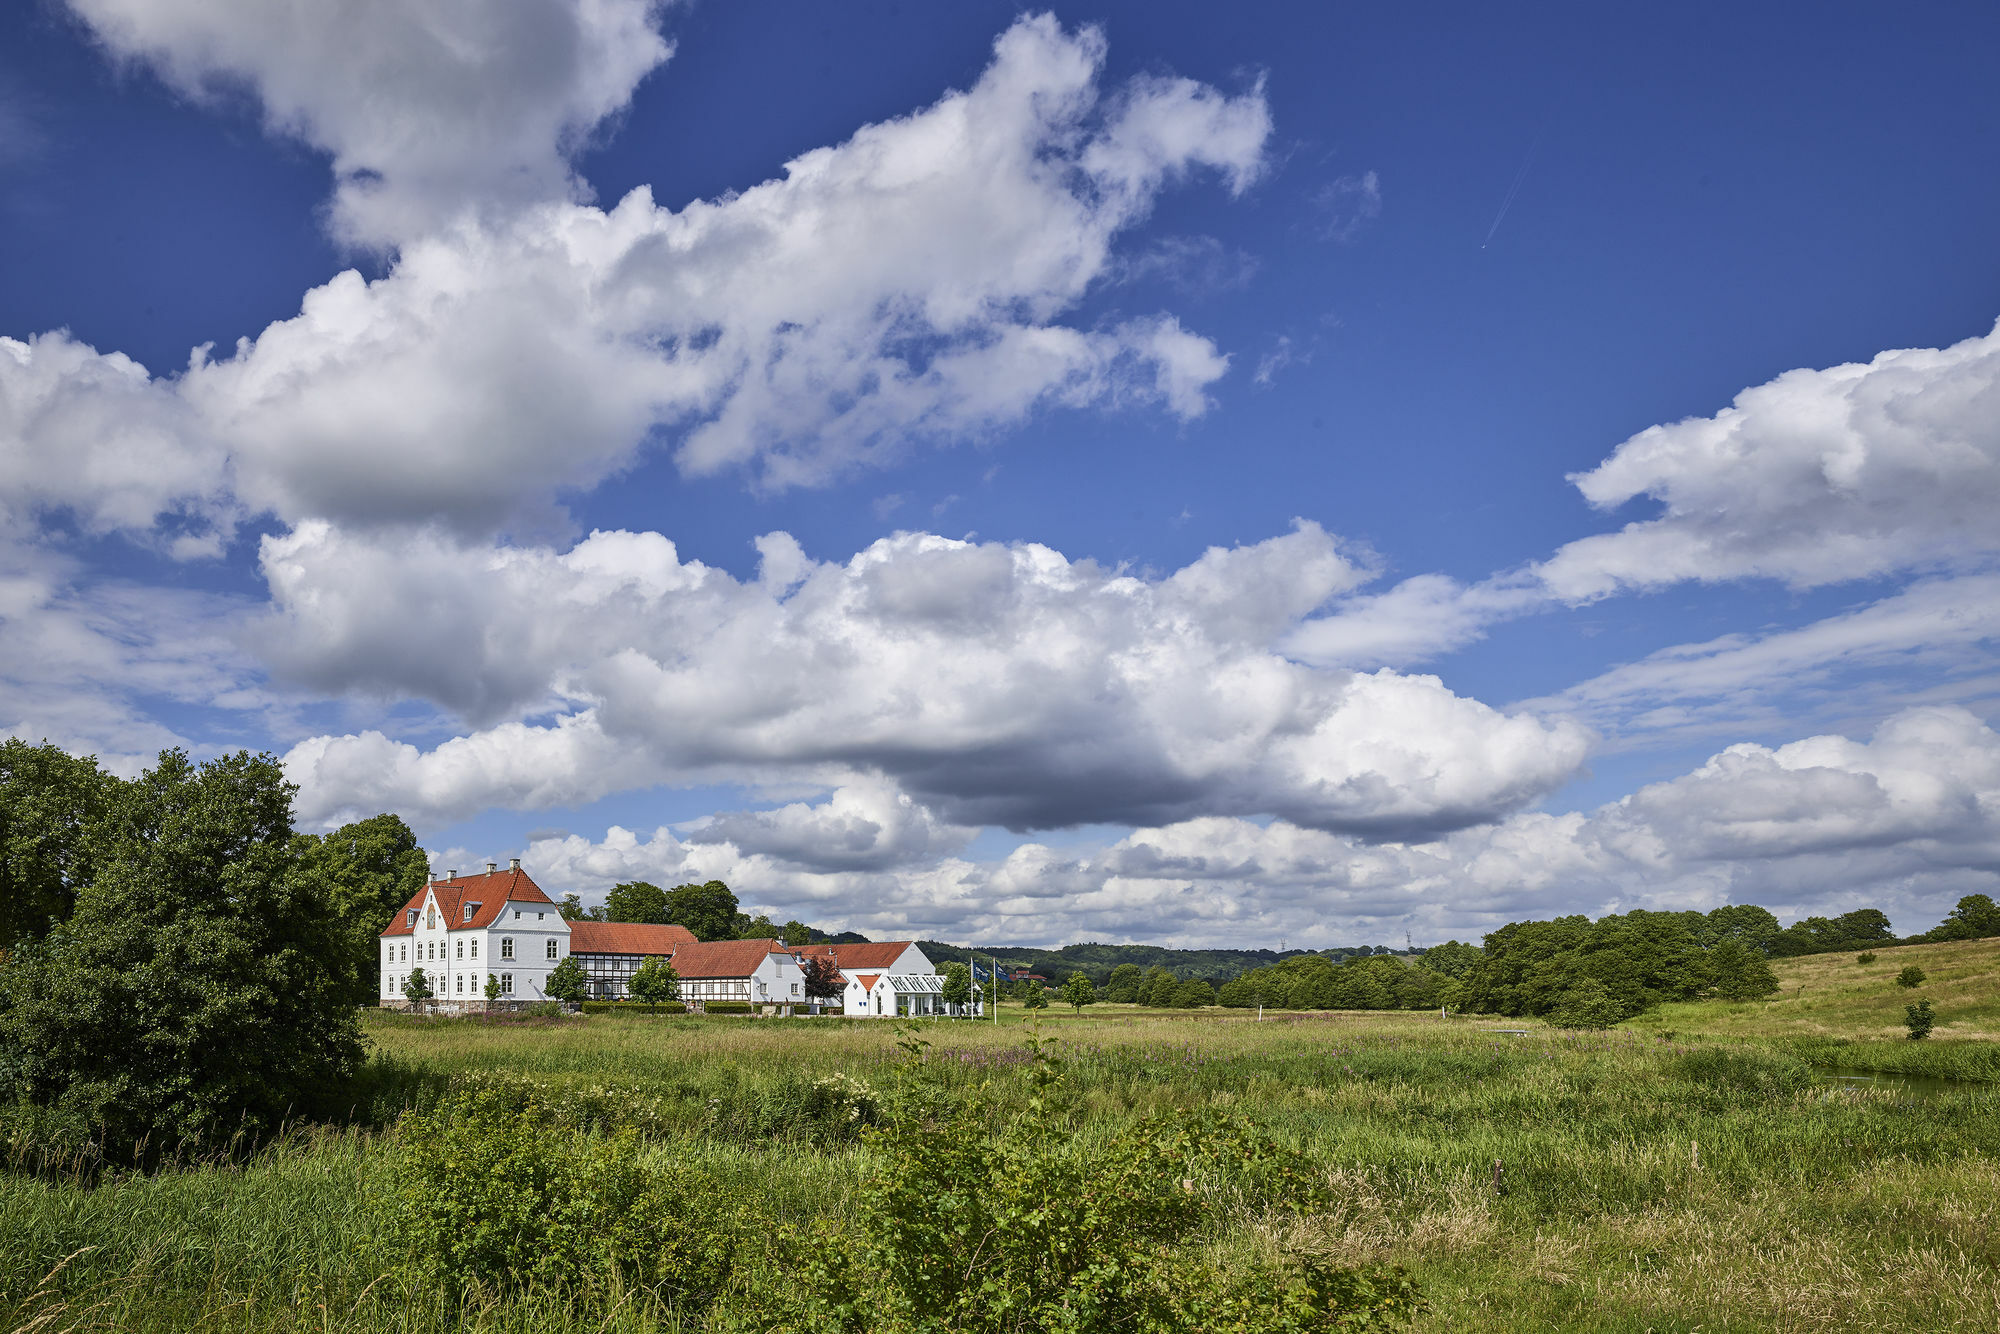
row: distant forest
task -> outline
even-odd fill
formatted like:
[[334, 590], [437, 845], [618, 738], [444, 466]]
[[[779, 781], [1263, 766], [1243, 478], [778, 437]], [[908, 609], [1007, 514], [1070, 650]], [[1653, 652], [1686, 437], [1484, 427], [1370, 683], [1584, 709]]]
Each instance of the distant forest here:
[[[1059, 987], [1080, 973], [1100, 999], [1174, 1008], [1204, 1006], [1313, 1010], [1450, 1008], [1511, 1016], [1534, 1016], [1567, 1027], [1603, 1028], [1664, 1002], [1709, 998], [1748, 1001], [1771, 995], [1778, 985], [1768, 960], [1923, 941], [1940, 941], [2000, 935], [2000, 907], [1987, 895], [1970, 895], [1930, 931], [1902, 941], [1879, 909], [1859, 909], [1834, 918], [1810, 917], [1784, 928], [1773, 914], [1757, 905], [1728, 905], [1707, 913], [1635, 911], [1593, 920], [1583, 915], [1513, 923], [1487, 934], [1479, 946], [1454, 941], [1419, 951], [1362, 946], [1320, 951], [1178, 950], [1154, 946], [1081, 944], [1058, 950], [959, 946], [935, 941], [919, 942], [935, 964], [964, 960], [968, 953], [1039, 973]], [[1020, 983], [1016, 994], [1040, 990], [1040, 983]]]
[[1113, 969], [1129, 964], [1144, 970], [1163, 968], [1180, 980], [1205, 980], [1217, 985], [1256, 968], [1272, 965], [1290, 958], [1308, 955], [1338, 960], [1402, 952], [1383, 947], [1349, 946], [1317, 951], [1253, 949], [1179, 949], [1152, 945], [1081, 943], [1054, 950], [1022, 946], [957, 945], [933, 940], [916, 942], [934, 964], [965, 960], [970, 953], [983, 964], [992, 959], [1004, 968], [1030, 970], [1059, 983], [1080, 972], [1101, 988], [1108, 984]]

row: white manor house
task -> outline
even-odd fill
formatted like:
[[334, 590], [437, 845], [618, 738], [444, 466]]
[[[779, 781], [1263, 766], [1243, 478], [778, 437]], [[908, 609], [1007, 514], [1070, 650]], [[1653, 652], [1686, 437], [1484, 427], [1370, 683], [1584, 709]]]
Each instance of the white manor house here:
[[846, 1014], [884, 1017], [959, 1014], [978, 1007], [948, 1005], [942, 998], [943, 978], [912, 942], [790, 946], [771, 940], [701, 942], [681, 926], [569, 920], [514, 859], [505, 871], [489, 861], [485, 873], [460, 877], [455, 870], [425, 884], [380, 935], [382, 954], [380, 1002], [385, 1008], [405, 1008], [404, 983], [420, 967], [435, 999], [428, 1004], [451, 1013], [484, 1010], [489, 976], [496, 980], [501, 1005], [547, 1000], [546, 979], [564, 958], [574, 957], [583, 970], [592, 999], [625, 999], [631, 977], [648, 957], [666, 958], [680, 977], [680, 997], [694, 1010], [715, 1002], [742, 1002], [763, 1013], [815, 1012], [828, 1003], [805, 996], [803, 958], [832, 957], [844, 983], [840, 1009]]

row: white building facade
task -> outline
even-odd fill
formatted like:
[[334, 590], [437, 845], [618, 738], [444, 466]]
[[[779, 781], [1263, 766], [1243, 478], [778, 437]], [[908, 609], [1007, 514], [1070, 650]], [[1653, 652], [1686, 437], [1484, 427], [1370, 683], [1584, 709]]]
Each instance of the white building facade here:
[[380, 1003], [386, 1008], [406, 1008], [405, 982], [420, 967], [432, 993], [431, 1007], [449, 1010], [484, 1009], [489, 976], [496, 982], [501, 1003], [543, 1001], [548, 974], [569, 954], [570, 927], [555, 903], [519, 868], [518, 858], [505, 871], [488, 862], [486, 874], [461, 877], [454, 871], [425, 885], [380, 935]]

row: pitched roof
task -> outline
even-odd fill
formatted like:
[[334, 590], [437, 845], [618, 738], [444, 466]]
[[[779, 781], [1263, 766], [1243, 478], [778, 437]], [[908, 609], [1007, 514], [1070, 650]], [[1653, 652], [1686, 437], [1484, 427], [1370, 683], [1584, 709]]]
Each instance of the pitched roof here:
[[881, 974], [858, 974], [856, 979], [865, 991], [872, 991], [876, 983], [880, 979]]
[[[433, 880], [418, 890], [379, 935], [387, 937], [412, 933], [408, 917], [410, 910], [421, 910], [428, 895], [435, 894], [439, 908], [450, 929], [477, 929], [491, 924], [509, 901], [555, 905], [525, 871], [515, 868], [449, 879]], [[464, 920], [463, 907], [465, 903], [477, 903], [479, 907], [470, 921]]]
[[681, 978], [740, 978], [750, 976], [769, 954], [790, 952], [775, 940], [752, 940], [682, 943], [669, 956], [676, 972]]
[[864, 968], [886, 969], [894, 965], [915, 943], [911, 941], [891, 942], [840, 944], [819, 944], [792, 948], [792, 952], [800, 954], [823, 954], [832, 956], [842, 971]]
[[619, 923], [573, 920], [571, 924], [570, 953], [672, 956], [677, 947], [696, 943], [696, 937], [687, 928], [677, 925], [661, 925], [637, 923]]

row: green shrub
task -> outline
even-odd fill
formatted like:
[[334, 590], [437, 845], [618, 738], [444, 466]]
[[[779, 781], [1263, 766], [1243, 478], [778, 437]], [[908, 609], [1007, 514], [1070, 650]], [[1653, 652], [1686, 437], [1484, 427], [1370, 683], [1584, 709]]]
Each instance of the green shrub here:
[[1912, 989], [1923, 984], [1928, 976], [1917, 964], [1908, 964], [1898, 974], [1895, 980], [1898, 985], [1907, 989]]
[[747, 1014], [755, 1012], [752, 1003], [737, 1001], [711, 1001], [704, 1004], [704, 1012], [710, 1014]]
[[1931, 1002], [1926, 999], [1906, 1006], [1906, 1023], [1911, 1041], [1922, 1040], [1929, 1036], [1935, 1024], [1935, 1017]]
[[1611, 995], [1603, 983], [1594, 978], [1585, 977], [1559, 994], [1555, 1004], [1545, 1017], [1552, 1026], [1568, 1029], [1609, 1029], [1624, 1017], [1624, 1010]]
[[1420, 1306], [1414, 1285], [1401, 1270], [1348, 1271], [1293, 1257], [1225, 1277], [1190, 1244], [1204, 1227], [1222, 1222], [1223, 1207], [1266, 1215], [1324, 1204], [1329, 1191], [1304, 1160], [1235, 1123], [1211, 1115], [1173, 1113], [1146, 1118], [1104, 1144], [1080, 1142], [1048, 1045], [1032, 1040], [1034, 1094], [1026, 1111], [994, 1136], [984, 1132], [988, 1109], [979, 1099], [947, 1105], [934, 1089], [905, 1087], [896, 1117], [875, 1136], [887, 1165], [866, 1187], [867, 1226], [852, 1234], [824, 1229], [804, 1239], [783, 1283], [752, 1293], [754, 1327], [821, 1330], [831, 1334], [939, 1334], [964, 1330], [1062, 1331], [1066, 1334], [1159, 1334], [1187, 1330], [1226, 1330], [1249, 1334], [1387, 1327], [1407, 1319]]
[[655, 1007], [631, 1001], [599, 1001], [583, 1001], [581, 1009], [584, 1014], [626, 1013], [641, 1014], [687, 1014], [687, 1007], [681, 1003], [665, 1003]]
[[495, 1293], [644, 1284], [684, 1310], [704, 1310], [729, 1279], [732, 1220], [718, 1215], [715, 1203], [727, 1196], [713, 1183], [672, 1162], [647, 1162], [639, 1138], [629, 1131], [606, 1135], [561, 1125], [517, 1085], [497, 1082], [462, 1086], [429, 1111], [403, 1117], [389, 1187], [373, 1203], [406, 1266], [421, 1280], [454, 1291], [480, 1289]]
[[1877, 961], [1878, 956], [1872, 952], [1863, 952], [1857, 956], [1856, 963], [1865, 967]]

